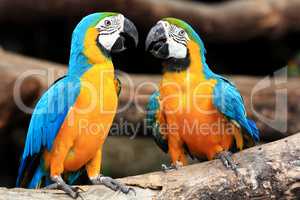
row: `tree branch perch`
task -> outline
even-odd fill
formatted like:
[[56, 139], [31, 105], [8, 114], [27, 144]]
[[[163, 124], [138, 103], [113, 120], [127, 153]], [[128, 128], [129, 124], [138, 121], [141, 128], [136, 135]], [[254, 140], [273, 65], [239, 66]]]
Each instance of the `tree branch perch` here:
[[[234, 160], [239, 164], [239, 168], [240, 176], [236, 176], [234, 172], [224, 168], [220, 160], [215, 160], [187, 166], [179, 170], [173, 171], [167, 173], [157, 172], [119, 179], [120, 181], [132, 186], [136, 189], [137, 197], [132, 194], [126, 195], [119, 193], [115, 193], [108, 189], [101, 186], [81, 186], [86, 192], [83, 193], [85, 200], [130, 199], [140, 199], [147, 200], [158, 199], [162, 200], [167, 199], [183, 199], [187, 200], [194, 199], [221, 199], [225, 200], [238, 199], [296, 199], [300, 197], [300, 133], [294, 135], [281, 140], [248, 149], [233, 155]], [[37, 199], [54, 200], [64, 200], [70, 198], [59, 191], [12, 189], [0, 188], [0, 199], [12, 199], [33, 200]]]

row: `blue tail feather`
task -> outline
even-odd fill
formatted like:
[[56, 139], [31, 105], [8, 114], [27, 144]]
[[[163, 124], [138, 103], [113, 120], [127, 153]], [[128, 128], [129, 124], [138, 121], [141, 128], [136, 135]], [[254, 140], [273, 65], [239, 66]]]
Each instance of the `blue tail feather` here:
[[28, 186], [29, 189], [32, 189], [39, 188], [40, 185], [43, 177], [45, 175], [43, 170], [40, 165], [36, 170], [36, 171], [33, 177]]
[[50, 178], [49, 176], [45, 176], [45, 180], [44, 185], [45, 187], [50, 185], [54, 183]]
[[82, 169], [81, 169], [78, 171], [69, 173], [67, 180], [68, 184], [73, 185], [75, 181], [79, 178], [82, 173]]
[[23, 173], [26, 167], [26, 163], [27, 159], [25, 158], [26, 159], [22, 159], [18, 172], [18, 175], [16, 183], [16, 187], [20, 187], [21, 185], [21, 181]]
[[36, 173], [39, 172], [42, 174], [45, 174], [42, 167], [43, 165], [43, 161], [40, 159], [41, 155], [42, 154], [36, 154], [32, 156], [28, 156], [24, 158], [22, 158], [18, 173], [18, 175], [16, 183], [16, 187], [29, 187], [27, 186], [31, 183], [35, 176], [40, 175]]
[[250, 133], [255, 142], [259, 142], [259, 140], [260, 134], [255, 122], [252, 120], [248, 118], [247, 121], [250, 128], [249, 133], [249, 135]]

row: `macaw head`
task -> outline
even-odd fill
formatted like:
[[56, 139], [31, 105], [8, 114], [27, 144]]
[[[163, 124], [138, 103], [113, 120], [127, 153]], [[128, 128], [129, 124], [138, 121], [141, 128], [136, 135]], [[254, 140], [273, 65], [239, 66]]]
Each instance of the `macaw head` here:
[[135, 26], [129, 19], [125, 18], [122, 14], [110, 12], [102, 12], [98, 13], [91, 14], [83, 18], [78, 24], [74, 30], [72, 36], [71, 50], [70, 61], [70, 68], [77, 68], [85, 64], [98, 64], [106, 60], [110, 59], [111, 53], [120, 52], [132, 46], [137, 46], [138, 40], [138, 34], [137, 30]]
[[179, 19], [173, 18], [165, 18], [159, 21], [158, 21], [156, 25], [152, 28], [148, 34], [145, 45], [147, 50], [151, 53], [156, 57], [161, 59], [165, 61], [164, 63], [173, 67], [169, 70], [174, 70], [179, 71], [187, 68], [191, 61], [191, 56], [199, 55], [197, 59], [201, 60], [204, 65], [205, 61], [205, 49], [202, 41], [199, 36], [189, 24]]

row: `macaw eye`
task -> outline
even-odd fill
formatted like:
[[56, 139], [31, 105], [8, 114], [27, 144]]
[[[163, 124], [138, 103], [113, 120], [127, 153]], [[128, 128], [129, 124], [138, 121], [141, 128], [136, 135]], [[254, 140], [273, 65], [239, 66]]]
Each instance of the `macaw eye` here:
[[111, 25], [111, 21], [109, 20], [105, 20], [104, 22], [105, 26], [110, 26]]
[[178, 34], [181, 36], [184, 36], [185, 32], [184, 30], [180, 30]]

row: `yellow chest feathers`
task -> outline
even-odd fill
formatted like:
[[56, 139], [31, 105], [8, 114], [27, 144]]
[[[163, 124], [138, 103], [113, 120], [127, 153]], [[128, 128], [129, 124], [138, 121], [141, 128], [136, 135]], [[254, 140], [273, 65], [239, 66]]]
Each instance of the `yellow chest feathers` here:
[[96, 65], [92, 67], [86, 72], [85, 72], [81, 78], [81, 88], [77, 103], [75, 104], [82, 109], [86, 109], [88, 112], [94, 110], [98, 112], [104, 111], [103, 112], [109, 111], [110, 112], [115, 112], [117, 107], [117, 102], [118, 102], [116, 90], [114, 80], [114, 72], [110, 66], [101, 65]]
[[179, 73], [176, 75], [173, 74], [171, 79], [165, 77], [162, 82], [160, 88], [161, 95], [161, 99], [164, 109], [175, 111], [181, 111], [192, 110], [198, 108], [202, 110], [209, 110], [214, 109], [212, 104], [213, 94], [213, 90], [217, 81], [213, 79], [203, 80], [197, 80], [197, 76], [183, 72], [181, 74]]

